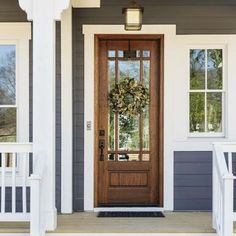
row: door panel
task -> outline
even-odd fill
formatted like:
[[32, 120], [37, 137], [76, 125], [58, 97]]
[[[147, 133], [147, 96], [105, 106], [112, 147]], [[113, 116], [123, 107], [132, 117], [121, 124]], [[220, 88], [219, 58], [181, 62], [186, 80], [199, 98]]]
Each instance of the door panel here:
[[[122, 39], [104, 40], [99, 40], [99, 48], [98, 67], [99, 71], [98, 92], [98, 144], [99, 148], [97, 153], [98, 169], [98, 204], [148, 204], [161, 204], [161, 197], [162, 193], [160, 187], [162, 179], [160, 168], [161, 160], [160, 146], [162, 143], [161, 131], [162, 127], [161, 120], [161, 98], [162, 94], [161, 89], [161, 59], [160, 40], [131, 39], [133, 40]], [[127, 77], [130, 77], [144, 84], [149, 89], [150, 97], [150, 103], [146, 107], [142, 113], [134, 117], [129, 117], [115, 113], [109, 108], [108, 99], [109, 91], [118, 83]], [[126, 58], [127, 50], [133, 51], [131, 58]]]

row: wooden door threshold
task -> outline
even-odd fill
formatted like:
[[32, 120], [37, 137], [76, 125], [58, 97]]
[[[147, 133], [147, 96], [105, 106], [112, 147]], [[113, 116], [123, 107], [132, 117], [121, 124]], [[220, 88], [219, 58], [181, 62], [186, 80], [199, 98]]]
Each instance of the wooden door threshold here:
[[160, 207], [96, 207], [95, 209], [94, 207], [94, 212], [106, 211], [107, 213], [108, 211], [115, 212], [121, 212], [125, 211], [134, 212], [149, 212], [162, 211], [160, 212], [164, 211], [164, 208]]
[[121, 204], [117, 203], [119, 204], [99, 204], [98, 207], [125, 207], [123, 208], [130, 207], [160, 207], [160, 205], [158, 204], [148, 204], [150, 203], [144, 204], [125, 204], [119, 203]]

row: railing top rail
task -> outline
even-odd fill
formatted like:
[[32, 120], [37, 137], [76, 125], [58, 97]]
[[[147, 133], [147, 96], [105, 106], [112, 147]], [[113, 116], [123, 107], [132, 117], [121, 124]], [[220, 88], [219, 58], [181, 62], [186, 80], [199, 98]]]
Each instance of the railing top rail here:
[[226, 153], [226, 152], [230, 152], [234, 153], [235, 152], [236, 154], [236, 142], [217, 142], [212, 144], [215, 146], [216, 145], [220, 145], [222, 147], [222, 151]]
[[0, 153], [32, 153], [33, 151], [33, 143], [0, 143]]
[[[222, 177], [231, 175], [231, 172], [230, 174], [226, 164], [224, 153], [222, 146], [222, 144], [216, 143], [212, 144], [214, 145], [215, 153], [216, 160], [219, 172]], [[232, 177], [233, 179], [233, 176]]]

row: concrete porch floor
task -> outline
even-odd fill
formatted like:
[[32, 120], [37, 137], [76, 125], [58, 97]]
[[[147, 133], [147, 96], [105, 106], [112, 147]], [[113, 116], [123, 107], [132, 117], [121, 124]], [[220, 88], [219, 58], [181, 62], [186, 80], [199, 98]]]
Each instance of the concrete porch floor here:
[[[75, 213], [71, 215], [58, 215], [58, 228], [52, 232], [48, 232], [49, 234], [52, 233], [215, 233], [211, 226], [211, 213], [205, 212], [165, 212], [165, 218], [100, 218], [96, 217], [97, 213]], [[0, 222], [0, 233], [29, 233], [29, 223], [6, 223]]]

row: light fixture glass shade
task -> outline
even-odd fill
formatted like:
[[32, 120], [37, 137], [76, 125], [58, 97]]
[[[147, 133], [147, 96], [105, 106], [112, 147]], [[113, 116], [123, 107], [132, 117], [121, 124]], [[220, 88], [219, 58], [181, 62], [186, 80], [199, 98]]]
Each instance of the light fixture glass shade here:
[[125, 16], [125, 30], [130, 31], [134, 31], [141, 30], [142, 26], [142, 17], [144, 9], [135, 2], [133, 1], [129, 7], [125, 8], [123, 8], [123, 13]]

